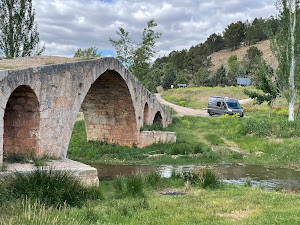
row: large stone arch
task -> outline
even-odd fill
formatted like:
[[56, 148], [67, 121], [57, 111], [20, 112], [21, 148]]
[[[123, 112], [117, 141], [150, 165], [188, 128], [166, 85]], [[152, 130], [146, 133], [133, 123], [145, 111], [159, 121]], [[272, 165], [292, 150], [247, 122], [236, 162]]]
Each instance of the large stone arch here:
[[3, 147], [4, 155], [14, 154], [18, 153], [25, 154], [30, 154], [39, 155], [39, 136], [40, 114], [40, 108], [38, 99], [36, 95], [31, 87], [27, 85], [20, 85], [12, 92], [8, 100], [5, 108], [4, 119]]
[[87, 133], [87, 139], [93, 141], [102, 141], [110, 144], [115, 143], [121, 145], [126, 145], [131, 146], [134, 144], [136, 145], [138, 141], [137, 136], [137, 125], [135, 111], [130, 93], [126, 83], [122, 77], [115, 71], [107, 70], [92, 84], [82, 103], [82, 108], [84, 115]]

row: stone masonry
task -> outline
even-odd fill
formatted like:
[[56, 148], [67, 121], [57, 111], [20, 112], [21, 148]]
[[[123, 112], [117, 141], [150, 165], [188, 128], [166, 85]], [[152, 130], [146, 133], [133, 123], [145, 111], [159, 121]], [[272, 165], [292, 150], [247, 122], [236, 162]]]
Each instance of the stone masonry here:
[[[144, 124], [161, 123], [164, 127], [172, 122], [172, 117], [168, 112], [146, 88], [117, 60], [113, 58], [100, 58], [102, 59], [44, 66], [19, 70], [10, 70], [0, 71], [0, 164], [3, 160], [3, 154], [32, 152], [37, 155], [47, 154], [65, 158], [76, 117], [80, 109], [83, 111], [85, 120], [88, 140], [96, 140], [123, 145], [131, 145], [144, 146], [140, 129]], [[152, 143], [160, 139], [156, 136]], [[147, 144], [152, 142], [147, 139]]]

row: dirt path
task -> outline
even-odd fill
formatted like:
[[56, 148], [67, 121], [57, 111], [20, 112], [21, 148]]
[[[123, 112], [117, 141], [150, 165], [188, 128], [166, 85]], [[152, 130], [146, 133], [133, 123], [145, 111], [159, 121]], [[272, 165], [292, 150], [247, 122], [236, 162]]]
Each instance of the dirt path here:
[[168, 102], [162, 98], [160, 94], [158, 93], [155, 94], [155, 95], [157, 99], [161, 104], [172, 107], [177, 113], [176, 116], [182, 116], [186, 115], [197, 116], [207, 116], [208, 118], [209, 114], [207, 112], [207, 110], [199, 109], [193, 109], [176, 105], [172, 103]]
[[[176, 117], [177, 116], [182, 116], [186, 115], [195, 116], [203, 116], [208, 117], [209, 115], [207, 112], [207, 110], [201, 109], [193, 109], [176, 105], [172, 103], [168, 102], [162, 98], [160, 94], [158, 93], [155, 94], [155, 95], [157, 99], [161, 104], [172, 107], [177, 113]], [[243, 104], [244, 103], [248, 102], [252, 100], [251, 98], [247, 98], [249, 99], [243, 99], [238, 101]]]

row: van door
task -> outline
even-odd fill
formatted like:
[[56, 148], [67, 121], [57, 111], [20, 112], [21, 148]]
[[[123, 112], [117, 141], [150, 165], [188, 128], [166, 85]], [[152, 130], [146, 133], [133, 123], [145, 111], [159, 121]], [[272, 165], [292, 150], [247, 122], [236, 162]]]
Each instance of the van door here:
[[222, 102], [223, 103], [222, 101], [217, 101], [216, 108], [216, 114], [220, 115], [223, 114], [222, 110], [223, 106]]

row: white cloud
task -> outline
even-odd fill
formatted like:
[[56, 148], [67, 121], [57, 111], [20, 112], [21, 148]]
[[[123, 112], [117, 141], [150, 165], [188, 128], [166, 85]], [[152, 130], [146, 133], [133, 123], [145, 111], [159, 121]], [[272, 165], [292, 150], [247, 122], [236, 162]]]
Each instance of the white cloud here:
[[130, 32], [133, 39], [139, 39], [140, 35], [148, 20], [154, 18], [158, 24], [157, 30], [163, 34], [157, 45], [159, 51], [159, 55], [167, 54], [173, 50], [180, 50], [205, 41], [210, 34], [222, 32], [229, 23], [239, 21], [252, 20], [256, 17], [267, 17], [275, 14], [275, 8], [272, 0], [213, 0], [209, 1], [203, 0], [132, 0], [114, 0], [110, 1], [90, 0], [34, 0], [33, 2], [36, 12], [36, 19], [38, 23], [41, 40], [46, 43], [46, 50], [45, 54], [72, 55], [77, 48], [86, 48], [92, 46], [96, 46], [100, 49], [113, 49], [108, 40], [111, 37], [116, 38], [116, 32], [119, 26]]

